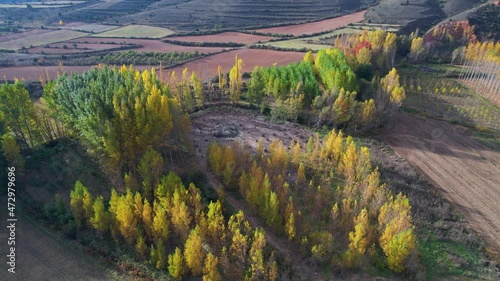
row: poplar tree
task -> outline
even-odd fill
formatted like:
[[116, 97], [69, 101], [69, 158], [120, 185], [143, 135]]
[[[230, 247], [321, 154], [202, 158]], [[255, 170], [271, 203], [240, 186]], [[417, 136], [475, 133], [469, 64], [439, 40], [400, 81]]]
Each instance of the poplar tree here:
[[202, 239], [200, 233], [199, 227], [197, 227], [191, 231], [185, 243], [184, 254], [184, 258], [186, 262], [187, 267], [192, 271], [193, 276], [200, 276], [203, 272], [203, 263], [205, 255], [204, 250], [202, 246]]

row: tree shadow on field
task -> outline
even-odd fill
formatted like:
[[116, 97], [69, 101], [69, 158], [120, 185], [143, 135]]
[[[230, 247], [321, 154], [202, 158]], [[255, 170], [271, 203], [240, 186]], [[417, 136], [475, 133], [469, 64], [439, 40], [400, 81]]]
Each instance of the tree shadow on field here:
[[459, 159], [468, 159], [480, 161], [489, 160], [496, 162], [491, 155], [488, 157], [484, 155], [490, 153], [499, 154], [494, 149], [487, 147], [468, 136], [466, 133], [468, 129], [466, 127], [429, 117], [418, 116], [410, 113], [401, 111], [396, 114], [395, 120], [386, 126], [382, 131], [382, 138], [389, 144], [395, 148], [399, 148], [415, 150], [421, 150], [441, 155], [453, 156]]

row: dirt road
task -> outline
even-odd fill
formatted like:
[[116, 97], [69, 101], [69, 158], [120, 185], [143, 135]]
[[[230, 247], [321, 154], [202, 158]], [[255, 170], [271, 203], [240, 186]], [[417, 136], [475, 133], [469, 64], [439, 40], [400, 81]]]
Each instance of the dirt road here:
[[[3, 244], [1, 248], [2, 264], [2, 273], [0, 273], [0, 280], [11, 281], [16, 281], [35, 280], [39, 281], [80, 280], [113, 280], [99, 264], [88, 257], [79, 252], [76, 252], [62, 245], [52, 237], [25, 218], [20, 216], [16, 224], [16, 265], [15, 274], [8, 273], [6, 264], [2, 261], [6, 261], [6, 253], [4, 256], [7, 235], [3, 226], [0, 235], [0, 240]], [[6, 202], [6, 198], [2, 197], [2, 202]], [[6, 220], [2, 218], [2, 223]]]
[[419, 118], [404, 112], [398, 114], [396, 124], [391, 128], [386, 130], [383, 135], [384, 139], [399, 154], [406, 159], [414, 166], [422, 171], [435, 186], [439, 187], [447, 199], [456, 204], [466, 218], [478, 232], [495, 250], [500, 251], [500, 194], [500, 152], [493, 151], [467, 136], [459, 126], [452, 125], [446, 122], [432, 119]]

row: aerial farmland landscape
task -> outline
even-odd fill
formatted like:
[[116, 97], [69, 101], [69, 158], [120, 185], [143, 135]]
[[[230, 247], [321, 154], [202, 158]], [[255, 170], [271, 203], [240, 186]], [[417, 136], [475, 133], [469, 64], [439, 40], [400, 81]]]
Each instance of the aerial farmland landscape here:
[[192, 0], [5, 0], [0, 2], [0, 181], [2, 281], [115, 280], [200, 280], [204, 281], [241, 280], [500, 280], [500, 1], [482, 0], [216, 0], [212, 1]]

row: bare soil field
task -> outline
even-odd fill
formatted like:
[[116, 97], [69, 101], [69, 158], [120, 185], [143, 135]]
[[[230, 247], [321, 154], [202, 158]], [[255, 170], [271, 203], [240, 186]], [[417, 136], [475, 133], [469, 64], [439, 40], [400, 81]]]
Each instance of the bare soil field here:
[[210, 56], [198, 59], [176, 67], [164, 70], [164, 73], [175, 71], [178, 74], [182, 73], [183, 69], [187, 67], [189, 71], [193, 71], [205, 80], [214, 76], [217, 75], [218, 65], [222, 66], [224, 72], [229, 72], [234, 63], [235, 57], [236, 55], [244, 61], [244, 65], [243, 72], [251, 72], [255, 66], [272, 66], [273, 64], [282, 65], [288, 64], [293, 62], [300, 61], [303, 57], [305, 53], [295, 52], [283, 52], [270, 50], [254, 49], [239, 49]]
[[[70, 44], [74, 43], [81, 44], [79, 43], [98, 44], [105, 43], [128, 44], [136, 44], [144, 47], [133, 49], [138, 52], [175, 52], [173, 51], [182, 52], [193, 52], [197, 51], [200, 53], [206, 53], [204, 54], [220, 52], [224, 50], [229, 50], [232, 48], [210, 47], [201, 47], [183, 46], [166, 43], [158, 40], [138, 39], [112, 38], [101, 38], [86, 37], [82, 38], [75, 40], [66, 41]], [[116, 45], [118, 47], [120, 46]]]
[[315, 22], [296, 25], [292, 25], [286, 26], [269, 28], [261, 29], [255, 30], [263, 33], [282, 34], [291, 34], [297, 36], [305, 34], [310, 34], [332, 30], [345, 26], [351, 23], [359, 22], [365, 19], [366, 10], [330, 19]]
[[[55, 281], [63, 280], [67, 281], [72, 280], [113, 280], [104, 269], [100, 267], [98, 263], [82, 253], [69, 249], [62, 245], [56, 240], [31, 222], [23, 216], [19, 216], [16, 225], [16, 273], [12, 274], [5, 272], [2, 273], [2, 280], [22, 281], [26, 280]], [[4, 238], [7, 238], [4, 229], [0, 235], [1, 240], [6, 242]], [[4, 258], [7, 254], [5, 252], [6, 247], [2, 247], [1, 253]], [[6, 203], [6, 198], [2, 196], [2, 201]], [[6, 270], [5, 264], [2, 268]], [[3, 222], [6, 219], [2, 217]]]
[[31, 33], [27, 34], [21, 33], [23, 36], [7, 41], [0, 40], [0, 49], [16, 50], [24, 48], [28, 48], [31, 46], [36, 46], [69, 40], [80, 37], [86, 36], [88, 34], [84, 33], [70, 30], [58, 30], [47, 32], [44, 30], [38, 30], [36, 33], [34, 29]]
[[198, 42], [221, 43], [230, 43], [228, 42], [246, 44], [261, 42], [265, 42], [268, 41], [274, 37], [249, 34], [237, 32], [224, 32], [222, 33], [214, 34], [210, 35], [194, 36], [184, 36], [170, 37], [167, 39], [172, 40], [186, 42]]
[[407, 113], [399, 113], [395, 126], [391, 129], [385, 129], [383, 136], [384, 140], [399, 154], [424, 173], [430, 181], [440, 188], [445, 197], [452, 202], [454, 202], [474, 228], [495, 250], [500, 251], [500, 204], [500, 152], [492, 150], [471, 139], [464, 134], [460, 127], [452, 125], [446, 122], [427, 118], [417, 118]]
[[45, 33], [49, 32], [52, 30], [44, 29], [35, 29], [27, 31], [18, 33], [17, 33], [1, 36], [0, 37], [0, 42], [5, 42], [22, 38], [28, 37]]
[[[32, 48], [28, 49], [28, 53], [38, 54], [42, 53], [49, 54], [66, 54], [83, 53], [101, 51], [116, 49], [122, 47], [126, 47], [127, 45], [108, 44], [86, 43], [77, 43], [76, 49], [72, 44], [76, 42], [61, 42], [63, 43], [58, 43], [42, 46]], [[66, 48], [63, 47], [66, 46]]]

